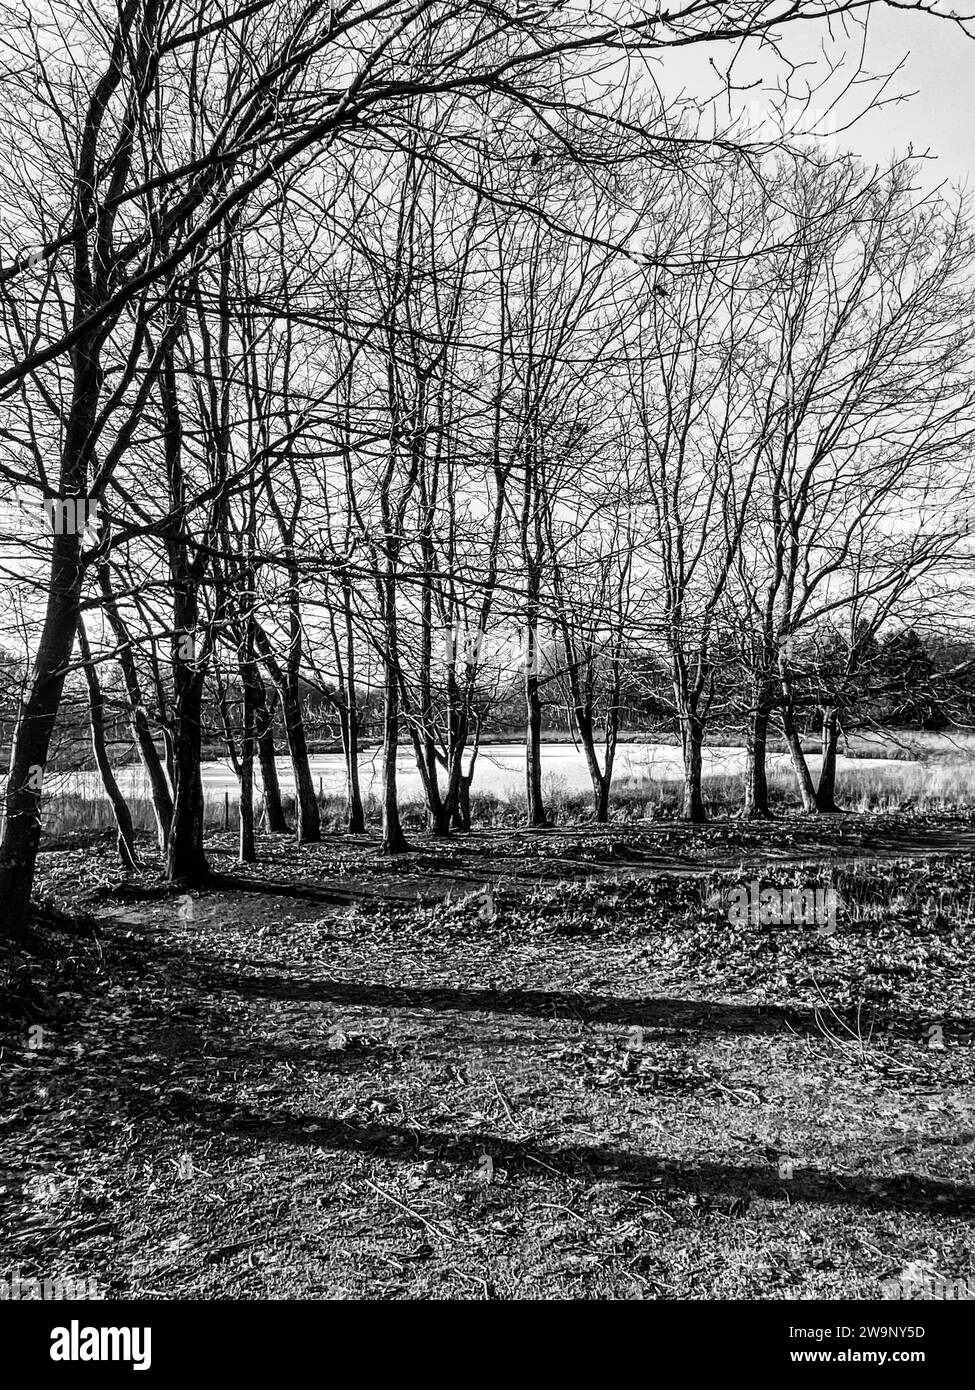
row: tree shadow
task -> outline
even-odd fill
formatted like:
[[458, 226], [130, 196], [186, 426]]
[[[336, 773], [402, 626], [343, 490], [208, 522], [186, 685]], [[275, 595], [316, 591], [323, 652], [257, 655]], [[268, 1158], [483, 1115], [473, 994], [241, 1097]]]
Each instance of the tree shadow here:
[[[364, 1007], [379, 1013], [395, 1010], [565, 1019], [659, 1030], [681, 1042], [693, 1033], [776, 1032], [815, 1026], [810, 1010], [665, 998], [627, 998], [552, 990], [509, 990], [405, 986], [293, 978], [280, 974], [242, 978], [209, 958], [186, 954], [185, 943], [163, 942], [144, 937], [153, 964], [164, 966], [167, 981], [178, 979], [179, 994], [144, 992], [145, 1008], [133, 1020], [142, 1040], [138, 1057], [99, 1048], [80, 1059], [73, 1083], [103, 1097], [103, 1104], [86, 1118], [84, 1144], [94, 1148], [124, 1118], [156, 1141], [156, 1126], [168, 1132], [187, 1123], [206, 1141], [218, 1134], [258, 1137], [260, 1141], [367, 1155], [392, 1161], [441, 1163], [474, 1175], [485, 1153], [513, 1179], [547, 1170], [553, 1175], [640, 1188], [656, 1193], [742, 1199], [758, 1197], [836, 1206], [962, 1214], [975, 1213], [975, 1185], [913, 1174], [835, 1173], [804, 1163], [796, 1153], [792, 1179], [781, 1178], [774, 1162], [671, 1161], [661, 1156], [599, 1142], [574, 1143], [505, 1136], [486, 1124], [463, 1132], [402, 1123], [287, 1109], [287, 1079], [272, 1086], [276, 1099], [235, 1101], [219, 1090], [244, 1078], [250, 1086], [278, 1065], [336, 1075], [382, 1073], [409, 1063], [409, 1053], [369, 1025], [341, 1025], [349, 1044], [331, 1048], [323, 1020], [305, 1016], [293, 1041], [281, 1035], [241, 1037], [235, 1010], [229, 1007], [232, 995]], [[494, 1042], [475, 1027], [466, 1041], [471, 1051]], [[174, 1057], [193, 1064], [173, 1069]]]
[[758, 1198], [831, 1206], [938, 1213], [947, 1216], [975, 1216], [975, 1185], [913, 1174], [835, 1173], [802, 1163], [801, 1155], [793, 1155], [793, 1177], [781, 1177], [776, 1162], [740, 1164], [694, 1160], [680, 1162], [630, 1149], [595, 1143], [562, 1144], [513, 1139], [488, 1129], [464, 1134], [387, 1122], [380, 1123], [308, 1112], [284, 1115], [209, 1098], [195, 1099], [184, 1094], [170, 1101], [148, 1090], [145, 1097], [159, 1114], [209, 1130], [259, 1137], [262, 1145], [277, 1143], [337, 1152], [351, 1152], [389, 1161], [436, 1163], [475, 1174], [484, 1154], [511, 1179], [530, 1176], [538, 1179], [540, 1170], [567, 1179], [613, 1182], [673, 1197]]
[[[665, 1031], [676, 1030], [700, 1033], [822, 1033], [814, 1006], [739, 1004], [716, 1000], [699, 1001], [673, 997], [650, 996], [624, 997], [553, 990], [390, 985], [378, 983], [326, 979], [302, 979], [280, 974], [237, 975], [212, 962], [195, 961], [200, 986], [250, 997], [368, 1008], [376, 1011], [405, 1010], [516, 1015]], [[837, 1018], [867, 1035], [872, 1023], [883, 1022], [922, 1035], [934, 1018], [886, 1007], [875, 1011], [839, 1008], [824, 1019], [835, 1031]], [[975, 1030], [975, 1019], [939, 1013], [937, 1020], [944, 1030], [957, 1035]]]

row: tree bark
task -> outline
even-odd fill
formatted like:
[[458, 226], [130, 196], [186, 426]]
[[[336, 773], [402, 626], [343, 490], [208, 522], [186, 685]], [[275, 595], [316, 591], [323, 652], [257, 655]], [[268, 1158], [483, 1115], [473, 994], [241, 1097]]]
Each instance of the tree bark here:
[[297, 825], [297, 838], [300, 843], [318, 843], [321, 837], [320, 811], [310, 767], [301, 702], [296, 687], [286, 678], [280, 690], [285, 722], [286, 733], [296, 785]]
[[537, 625], [530, 621], [527, 628], [527, 645], [524, 684], [527, 723], [526, 732], [526, 769], [527, 815], [528, 824], [533, 827], [547, 827], [552, 823], [546, 812], [542, 787], [541, 756], [541, 739], [543, 708], [540, 693], [538, 641]]
[[[41, 797], [51, 740], [76, 635], [82, 586], [81, 536], [67, 525], [54, 531], [44, 623], [30, 679], [29, 691], [19, 711], [5, 793], [3, 836], [0, 846], [0, 900], [4, 905], [7, 935], [22, 939], [28, 934], [31, 896], [41, 831]], [[100, 367], [96, 340], [89, 336], [80, 341], [73, 354], [74, 386], [61, 461], [61, 497], [83, 497], [88, 476], [90, 440], [94, 432], [100, 389]], [[75, 307], [75, 319], [84, 317], [89, 289], [86, 247], [75, 255], [85, 260], [75, 266], [79, 301]]]
[[171, 649], [174, 695], [171, 725], [174, 792], [173, 817], [167, 850], [166, 880], [195, 886], [208, 879], [209, 867], [205, 854], [205, 805], [201, 771], [204, 661], [199, 630], [199, 584], [206, 568], [205, 551], [192, 559], [187, 535], [185, 480], [182, 465], [182, 423], [173, 348], [164, 354], [161, 387], [167, 472], [172, 519], [166, 540], [173, 594], [173, 626]]
[[296, 790], [297, 824], [297, 838], [300, 843], [316, 843], [321, 839], [320, 811], [309, 763], [302, 708], [297, 683], [292, 676], [275, 658], [269, 640], [259, 625], [256, 629], [256, 642], [262, 661], [275, 685], [281, 699], [286, 733]]
[[167, 857], [166, 874], [168, 881], [196, 885], [205, 881], [210, 874], [205, 852], [205, 802], [201, 771], [202, 741], [202, 705], [204, 672], [197, 648], [197, 598], [194, 584], [183, 579], [176, 587], [174, 610], [174, 755], [176, 790]]
[[596, 823], [607, 823], [609, 818], [609, 800], [612, 766], [611, 755], [607, 749], [607, 767], [605, 772], [600, 767], [595, 746], [595, 733], [591, 714], [579, 704], [575, 702], [571, 712], [583, 749], [592, 788], [594, 818]]
[[348, 585], [343, 585], [343, 604], [345, 625], [346, 647], [343, 675], [344, 692], [342, 732], [347, 778], [347, 831], [351, 834], [361, 834], [365, 832], [365, 816], [362, 800], [358, 760], [359, 752], [360, 721], [356, 687], [356, 668], [354, 630], [352, 620], [351, 591]]
[[[137, 50], [131, 91], [143, 94], [148, 90], [145, 65], [154, 50], [155, 11], [132, 5], [118, 9], [111, 59], [91, 92], [74, 152], [71, 260], [72, 327], [79, 335], [70, 352], [71, 398], [64, 423], [58, 484], [58, 499], [76, 502], [85, 497], [94, 468], [102, 378], [101, 349], [111, 323], [91, 328], [88, 322], [115, 290], [109, 271], [114, 215], [104, 208], [94, 216], [99, 178], [108, 176], [105, 187], [124, 188], [138, 140], [119, 139], [107, 165], [100, 165], [99, 140], [103, 119], [124, 77], [123, 53], [128, 59]], [[81, 538], [76, 527], [55, 527], [44, 621], [26, 696], [20, 705], [4, 799], [3, 834], [0, 844], [0, 901], [4, 906], [6, 935], [23, 939], [28, 935], [31, 897], [41, 830], [41, 795], [52, 736], [77, 630], [83, 579]], [[141, 26], [142, 36], [133, 50], [132, 32]], [[133, 428], [137, 412], [128, 419]], [[132, 114], [139, 108], [132, 98]]]
[[398, 748], [399, 710], [399, 690], [397, 673], [392, 664], [387, 664], [385, 678], [384, 699], [383, 754], [383, 794], [382, 849], [385, 854], [395, 854], [407, 851], [409, 847], [402, 829], [399, 812], [396, 763]]
[[238, 853], [241, 864], [256, 862], [253, 792], [255, 742], [255, 684], [256, 668], [252, 624], [248, 623], [243, 637], [244, 649], [239, 667], [241, 682], [242, 703], [240, 749], [239, 796], [239, 832]]
[[702, 755], [704, 731], [701, 719], [693, 712], [686, 712], [682, 715], [681, 731], [684, 774], [682, 816], [684, 820], [695, 823], [703, 823], [708, 820], [703, 797], [702, 784], [703, 759]]
[[771, 707], [766, 694], [756, 689], [753, 708], [750, 712], [746, 735], [746, 759], [744, 797], [742, 815], [747, 818], [769, 818], [771, 814], [768, 797], [767, 766], [767, 746]]
[[272, 687], [272, 700], [268, 701], [266, 689], [259, 671], [255, 669], [253, 694], [255, 714], [255, 735], [261, 771], [267, 830], [271, 833], [287, 833], [289, 828], [283, 808], [277, 771], [274, 735], [274, 713], [277, 697]]
[[816, 793], [806, 760], [796, 722], [791, 675], [784, 652], [780, 657], [779, 673], [782, 695], [781, 719], [783, 729], [796, 777], [801, 804], [804, 814], [817, 813]]
[[143, 702], [141, 683], [136, 665], [129, 632], [119, 612], [107, 568], [104, 564], [99, 567], [99, 582], [103, 600], [103, 609], [117, 642], [116, 656], [126, 689], [132, 731], [149, 784], [155, 820], [158, 846], [162, 853], [166, 851], [173, 813], [173, 801], [167, 774], [157, 749]]
[[470, 795], [471, 777], [461, 774], [458, 783], [458, 793], [455, 807], [453, 813], [453, 825], [455, 829], [462, 831], [471, 831], [471, 800]]
[[116, 780], [107, 751], [105, 732], [104, 699], [85, 630], [83, 619], [79, 617], [77, 629], [80, 653], [89, 695], [90, 728], [93, 752], [104, 790], [113, 810], [117, 829], [117, 849], [121, 863], [128, 872], [140, 868], [135, 848], [133, 823], [128, 806]]
[[815, 814], [818, 810], [814, 786], [791, 709], [787, 708], [782, 711], [783, 730], [796, 776], [798, 789], [803, 812], [807, 814]]
[[822, 746], [822, 764], [816, 792], [816, 805], [821, 812], [835, 812], [839, 810], [835, 801], [836, 762], [839, 731], [838, 709], [834, 706], [823, 709]]

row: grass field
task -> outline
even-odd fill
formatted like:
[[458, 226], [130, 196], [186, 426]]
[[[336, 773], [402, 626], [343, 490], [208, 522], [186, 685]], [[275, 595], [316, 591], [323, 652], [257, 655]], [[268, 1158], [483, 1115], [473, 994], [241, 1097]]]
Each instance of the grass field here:
[[[838, 803], [855, 812], [936, 811], [975, 807], [975, 735], [939, 735], [914, 731], [878, 739], [851, 740], [851, 761], [837, 772]], [[110, 804], [92, 788], [80, 791], [53, 792], [47, 803], [44, 831], [48, 838], [108, 829], [113, 825]], [[629, 822], [676, 813], [682, 791], [676, 780], [625, 776], [614, 784], [611, 810], [616, 821]], [[476, 781], [473, 791], [473, 819], [484, 826], [516, 827], [525, 821], [525, 795], [512, 784], [499, 791], [479, 791]], [[567, 825], [591, 820], [591, 798], [586, 791], [571, 788], [556, 773], [544, 777], [547, 806], [557, 822]], [[740, 773], [720, 773], [704, 777], [705, 798], [713, 815], [734, 815], [742, 804], [744, 783]], [[792, 770], [777, 764], [769, 773], [771, 804], [784, 813], [798, 805]], [[237, 826], [236, 797], [221, 793], [207, 796], [207, 824], [216, 831]], [[327, 793], [320, 798], [325, 826], [333, 831], [343, 829], [345, 809], [343, 796]], [[136, 828], [148, 832], [155, 827], [151, 804], [144, 794], [127, 797]], [[426, 815], [419, 800], [403, 797], [404, 824], [422, 830]], [[365, 796], [367, 821], [378, 827], [381, 807], [375, 796]], [[283, 796], [289, 815], [293, 810], [293, 796]]]

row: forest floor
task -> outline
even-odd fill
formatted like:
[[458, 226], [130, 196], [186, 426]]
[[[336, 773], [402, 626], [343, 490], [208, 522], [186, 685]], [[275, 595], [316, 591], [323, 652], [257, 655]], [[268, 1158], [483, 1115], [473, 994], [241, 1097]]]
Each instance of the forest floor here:
[[[670, 822], [415, 839], [415, 852], [384, 860], [374, 838], [337, 836], [300, 849], [285, 837], [261, 840], [261, 864], [240, 868], [230, 837], [212, 839], [213, 885], [187, 894], [163, 888], [154, 863], [140, 880], [123, 879], [108, 836], [42, 854], [39, 888], [80, 918], [50, 917], [34, 957], [0, 956], [0, 1277], [92, 1279], [103, 1296], [129, 1298], [880, 1298], [882, 1281], [904, 1276], [974, 1279], [970, 1231], [975, 1208], [975, 821], [969, 816], [849, 816], [693, 827]], [[727, 894], [748, 882], [835, 888], [842, 903], [834, 929], [730, 922]]]

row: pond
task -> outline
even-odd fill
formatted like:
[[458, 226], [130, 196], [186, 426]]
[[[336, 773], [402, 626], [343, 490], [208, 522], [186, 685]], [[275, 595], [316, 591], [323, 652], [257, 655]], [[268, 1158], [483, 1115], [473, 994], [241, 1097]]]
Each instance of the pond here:
[[[676, 782], [682, 779], [681, 749], [674, 745], [634, 742], [618, 745], [613, 782], [616, 787], [649, 782]], [[477, 760], [473, 789], [506, 798], [524, 791], [524, 746], [518, 742], [483, 746]], [[569, 743], [546, 743], [542, 750], [543, 781], [547, 791], [589, 791], [590, 785], [584, 754]], [[310, 765], [315, 784], [325, 795], [341, 795], [345, 789], [345, 770], [341, 754], [333, 753], [311, 757]], [[741, 772], [746, 754], [741, 747], [706, 746], [703, 753], [704, 778]], [[239, 784], [228, 761], [209, 761], [202, 765], [205, 792], [210, 796], [237, 795]], [[81, 793], [94, 798], [103, 795], [97, 772], [75, 773], [46, 784], [50, 795]], [[380, 795], [382, 779], [382, 754], [378, 747], [360, 755], [360, 775], [363, 798]], [[421, 784], [411, 749], [404, 749], [397, 761], [398, 784], [404, 801], [420, 797]], [[148, 796], [147, 780], [140, 765], [116, 769], [119, 782], [125, 796]], [[838, 771], [854, 767], [874, 769], [909, 766], [905, 762], [891, 759], [857, 759], [837, 757]], [[289, 759], [278, 757], [277, 764], [282, 791], [293, 792], [294, 784]], [[769, 772], [790, 767], [787, 753], [769, 755]], [[814, 777], [818, 770], [819, 758], [810, 754], [809, 761]], [[255, 774], [259, 786], [259, 769], [255, 763]]]

